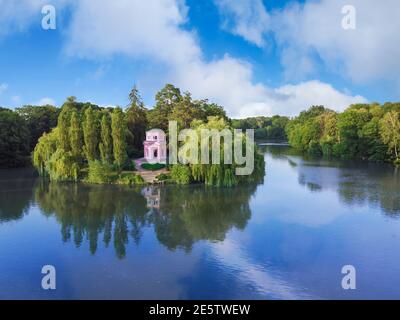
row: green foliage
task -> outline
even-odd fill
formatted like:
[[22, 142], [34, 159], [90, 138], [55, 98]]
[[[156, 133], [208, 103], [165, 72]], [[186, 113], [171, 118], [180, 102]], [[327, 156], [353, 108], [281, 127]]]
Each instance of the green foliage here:
[[143, 163], [142, 162], [141, 167], [146, 170], [156, 171], [162, 169], [166, 167], [166, 165], [161, 163]]
[[172, 179], [170, 174], [162, 173], [160, 173], [160, 174], [156, 176], [156, 179], [159, 181], [165, 181], [170, 180]]
[[252, 117], [244, 119], [236, 119], [232, 120], [232, 127], [236, 129], [255, 129], [255, 139], [259, 140], [278, 141], [287, 141], [287, 138], [285, 130], [286, 127], [289, 122], [289, 118], [276, 115], [272, 117], [265, 117], [261, 116], [257, 117]]
[[46, 170], [49, 175], [50, 179], [54, 181], [78, 181], [80, 177], [80, 167], [72, 153], [73, 152], [66, 152], [62, 149], [57, 149], [55, 153], [53, 153], [49, 160], [46, 164]]
[[113, 147], [114, 163], [121, 169], [127, 159], [127, 155], [126, 148], [127, 150], [126, 139], [126, 124], [123, 113], [121, 108], [117, 107], [119, 108], [115, 108], [111, 116], [112, 137], [113, 139]]
[[127, 159], [122, 169], [124, 170], [131, 171], [135, 171], [136, 169], [135, 161]]
[[98, 161], [100, 160], [97, 160], [89, 162], [88, 173], [88, 175], [86, 179], [85, 178], [85, 182], [96, 184], [109, 184], [115, 180], [116, 179], [116, 175], [114, 171], [113, 172], [113, 168], [109, 163]]
[[400, 111], [390, 111], [385, 115], [381, 121], [380, 125], [381, 129], [381, 136], [384, 143], [387, 144], [389, 149], [393, 154], [396, 162], [400, 161]]
[[18, 113], [7, 109], [0, 108], [0, 167], [15, 167], [23, 165], [27, 163], [27, 159], [29, 159], [29, 131], [25, 121]]
[[189, 167], [189, 166], [181, 164], [171, 165], [171, 178], [178, 184], [188, 184], [191, 182], [192, 178], [191, 171]]
[[145, 184], [145, 182], [143, 178], [138, 174], [132, 173], [122, 173], [116, 182], [117, 184], [128, 185], [141, 185]]
[[69, 132], [70, 118], [71, 112], [70, 108], [66, 107], [64, 107], [59, 115], [57, 129], [58, 127], [58, 140], [59, 148], [65, 151], [66, 152], [70, 151], [70, 143]]
[[[202, 182], [209, 186], [228, 187], [234, 186], [240, 183], [257, 180], [260, 176], [264, 176], [264, 158], [258, 154], [257, 148], [255, 146], [255, 170], [251, 175], [245, 176], [236, 176], [236, 172], [237, 164], [224, 164], [224, 144], [222, 140], [220, 144], [220, 162], [213, 164], [201, 164], [201, 159], [199, 158], [199, 164], [194, 164], [186, 165], [186, 169], [184, 165], [173, 165], [171, 171], [171, 176], [177, 183], [186, 184], [192, 182]], [[226, 129], [230, 130], [229, 124], [222, 118], [216, 117], [209, 117], [207, 123], [200, 121], [196, 121], [192, 122], [192, 126], [196, 131], [198, 135], [200, 144], [200, 137], [202, 129], [216, 130], [220, 131]], [[243, 150], [246, 146], [246, 142], [245, 137], [246, 136], [242, 135]], [[211, 147], [212, 141], [210, 138], [209, 145], [210, 154], [212, 149]]]
[[44, 133], [42, 137], [39, 140], [34, 150], [33, 155], [33, 164], [38, 171], [42, 175], [48, 175], [47, 169], [47, 165], [50, 160], [51, 156], [55, 153], [57, 149], [58, 139], [58, 127], [49, 133]]
[[84, 145], [83, 151], [85, 152], [86, 158], [89, 162], [98, 159], [98, 145], [99, 141], [98, 134], [99, 133], [98, 126], [98, 121], [96, 111], [89, 107], [84, 113], [83, 127]]
[[130, 104], [126, 110], [127, 123], [128, 133], [128, 139], [127, 143], [128, 149], [128, 154], [130, 157], [135, 156], [139, 154], [143, 154], [143, 142], [145, 139], [145, 132], [148, 124], [147, 117], [147, 110], [144, 106], [144, 104], [139, 94], [138, 90], [135, 85], [129, 94]]
[[192, 101], [190, 94], [186, 92], [182, 98], [175, 104], [169, 117], [169, 120], [175, 120], [178, 124], [178, 128], [184, 129], [189, 128], [192, 121], [196, 119], [200, 119], [202, 115], [200, 108]]
[[348, 159], [353, 158], [366, 159], [376, 161], [392, 161], [398, 157], [400, 128], [399, 122], [400, 104], [386, 104], [382, 106], [378, 104], [374, 103], [372, 104], [358, 104], [352, 105], [343, 112], [339, 114], [319, 106], [310, 108], [309, 110], [303, 112], [296, 118], [290, 121], [286, 129], [290, 144], [299, 151], [306, 152], [313, 155], [335, 156]]
[[104, 113], [101, 120], [101, 131], [100, 133], [101, 137], [101, 141], [99, 145], [100, 157], [103, 162], [111, 164], [113, 161], [113, 145], [111, 133], [111, 126], [110, 117], [108, 113]]
[[74, 156], [78, 158], [81, 157], [82, 153], [82, 130], [78, 114], [76, 110], [74, 110], [71, 116], [69, 134], [71, 151]]
[[155, 107], [148, 112], [148, 120], [150, 128], [158, 128], [164, 130], [166, 133], [168, 130], [168, 120], [171, 113], [175, 105], [182, 100], [181, 93], [179, 89], [168, 83], [164, 88], [157, 93], [155, 97], [156, 103]]
[[[126, 125], [123, 112], [119, 107], [113, 111], [112, 124], [110, 124], [109, 110], [101, 109], [94, 105], [76, 102], [75, 98], [70, 97], [63, 106], [59, 118], [59, 125], [50, 133], [45, 133], [39, 140], [34, 150], [32, 159], [35, 166], [41, 175], [48, 175], [51, 180], [64, 181], [76, 181], [82, 178], [81, 172], [88, 172], [87, 182], [96, 183], [110, 183], [118, 171], [125, 167], [130, 170], [134, 170], [134, 165], [126, 157]], [[116, 154], [118, 161], [112, 162]], [[98, 161], [99, 151], [102, 161]], [[113, 149], [116, 151], [114, 155]]]
[[57, 126], [57, 120], [60, 110], [54, 106], [47, 105], [43, 106], [37, 106], [27, 105], [20, 108], [17, 108], [16, 111], [25, 121], [27, 125], [30, 135], [30, 150], [33, 150], [43, 133], [47, 133]]

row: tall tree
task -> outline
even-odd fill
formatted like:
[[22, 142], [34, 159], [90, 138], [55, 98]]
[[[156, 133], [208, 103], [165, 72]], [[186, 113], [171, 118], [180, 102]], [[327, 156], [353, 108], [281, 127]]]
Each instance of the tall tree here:
[[113, 143], [113, 147], [114, 161], [117, 166], [121, 169], [125, 163], [127, 156], [126, 147], [127, 149], [126, 138], [126, 124], [123, 113], [121, 108], [117, 107], [112, 113], [111, 118], [111, 123]]
[[75, 110], [73, 110], [71, 116], [69, 132], [70, 144], [72, 155], [76, 157], [81, 157], [82, 155], [82, 133], [81, 124], [79, 119], [78, 112]]
[[383, 142], [388, 145], [389, 149], [393, 152], [396, 159], [398, 159], [400, 155], [400, 112], [392, 111], [386, 114], [381, 121], [381, 134]]
[[182, 129], [189, 128], [192, 121], [196, 119], [200, 119], [202, 115], [201, 109], [196, 105], [192, 101], [190, 93], [186, 92], [180, 101], [175, 104], [169, 117], [169, 120], [174, 120], [178, 122], [178, 126]]
[[130, 104], [126, 110], [127, 120], [127, 126], [130, 133], [128, 141], [128, 149], [131, 156], [135, 154], [140, 153], [143, 148], [143, 142], [145, 139], [145, 132], [148, 124], [147, 117], [147, 110], [144, 106], [143, 101], [141, 97], [135, 84], [129, 95]]
[[88, 161], [95, 161], [98, 157], [98, 127], [96, 114], [94, 110], [90, 107], [85, 110], [84, 117], [83, 125], [84, 143], [84, 150], [86, 157]]
[[156, 104], [153, 109], [149, 110], [148, 115], [149, 127], [154, 128], [158, 128], [167, 131], [168, 129], [168, 119], [174, 107], [182, 98], [180, 90], [171, 84], [167, 84], [164, 88], [157, 93], [155, 98]]
[[70, 116], [71, 112], [69, 108], [67, 107], [63, 107], [61, 112], [58, 118], [58, 141], [60, 149], [61, 149], [65, 152], [71, 151], [70, 150], [69, 127], [70, 123]]
[[110, 118], [108, 112], [104, 114], [103, 114], [101, 122], [101, 141], [99, 145], [100, 153], [101, 160], [106, 163], [111, 163], [112, 161], [113, 156], [112, 151], [112, 142], [111, 129]]

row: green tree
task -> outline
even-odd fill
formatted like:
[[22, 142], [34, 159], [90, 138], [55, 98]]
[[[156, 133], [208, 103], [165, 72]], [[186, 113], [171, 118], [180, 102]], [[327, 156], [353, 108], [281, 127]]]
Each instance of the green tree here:
[[200, 111], [202, 121], [207, 121], [208, 117], [217, 117], [222, 118], [226, 121], [228, 121], [228, 118], [225, 111], [222, 106], [219, 106], [219, 105], [215, 103], [211, 103], [206, 99], [204, 100], [194, 101], [193, 103], [197, 106]]
[[125, 120], [124, 115], [121, 108], [117, 107], [114, 110], [111, 116], [111, 124], [112, 130], [113, 146], [114, 162], [121, 170], [127, 159], [127, 153], [126, 148], [127, 150], [126, 137], [126, 124]]
[[186, 92], [180, 101], [175, 104], [169, 117], [169, 120], [177, 121], [179, 128], [184, 129], [189, 128], [192, 121], [196, 119], [200, 119], [202, 114], [200, 108], [193, 103], [191, 97], [190, 93]]
[[59, 115], [58, 120], [58, 126], [57, 124], [58, 130], [58, 139], [59, 147], [66, 152], [70, 151], [70, 145], [69, 130], [70, 120], [71, 110], [67, 107], [63, 107], [62, 110]]
[[394, 154], [395, 159], [399, 159], [400, 145], [400, 112], [392, 111], [386, 114], [381, 121], [381, 135], [384, 143], [388, 145], [389, 148]]
[[95, 161], [98, 157], [98, 128], [96, 112], [90, 107], [85, 110], [83, 124], [84, 146], [84, 150], [86, 157], [87, 161]]
[[78, 157], [82, 157], [82, 133], [81, 124], [79, 119], [78, 112], [74, 110], [71, 115], [69, 134], [71, 150], [73, 156]]
[[135, 85], [131, 91], [129, 95], [130, 104], [126, 110], [127, 122], [127, 127], [130, 134], [128, 136], [129, 138], [127, 142], [130, 156], [141, 155], [143, 147], [143, 142], [145, 139], [145, 132], [148, 125], [147, 116], [147, 111], [141, 98], [136, 85]]
[[111, 164], [113, 159], [112, 142], [111, 130], [110, 117], [108, 113], [108, 112], [103, 114], [101, 122], [101, 141], [99, 145], [100, 153], [100, 157], [102, 161], [102, 162]]
[[59, 128], [55, 128], [49, 133], [45, 133], [40, 137], [36, 146], [33, 153], [33, 164], [38, 171], [40, 175], [48, 175], [48, 163], [52, 155], [56, 152], [58, 143], [58, 139], [59, 135], [58, 132]]
[[54, 106], [49, 105], [39, 106], [26, 105], [20, 108], [17, 108], [16, 111], [19, 115], [25, 119], [30, 135], [30, 150], [33, 150], [37, 143], [39, 138], [44, 134], [42, 133], [47, 133], [57, 126], [57, 121], [60, 109]]
[[28, 163], [29, 147], [29, 133], [28, 128], [24, 119], [14, 111], [0, 107], [0, 167], [15, 167], [22, 166]]
[[168, 129], [168, 120], [173, 108], [182, 98], [180, 90], [171, 84], [167, 84], [164, 88], [157, 93], [155, 97], [156, 103], [155, 107], [148, 112], [148, 119], [150, 128], [158, 128], [163, 130], [166, 132]]

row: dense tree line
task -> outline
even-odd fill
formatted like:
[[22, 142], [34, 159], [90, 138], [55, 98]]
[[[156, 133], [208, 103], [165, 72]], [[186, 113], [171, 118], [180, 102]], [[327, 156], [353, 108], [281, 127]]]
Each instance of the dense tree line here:
[[30, 154], [35, 146], [40, 136], [44, 133], [49, 131], [56, 126], [59, 109], [53, 106], [33, 106], [29, 105], [13, 110], [4, 108], [0, 108], [0, 167], [14, 167], [25, 166], [30, 163]]
[[[227, 128], [254, 129], [256, 139], [280, 141], [289, 141], [294, 148], [310, 154], [348, 158], [358, 158], [367, 160], [400, 162], [400, 104], [393, 103], [379, 104], [361, 104], [353, 105], [340, 114], [322, 106], [314, 106], [292, 119], [280, 116], [266, 117], [253, 117], [245, 119], [229, 119], [222, 107], [207, 100], [194, 100], [189, 92], [181, 93], [180, 89], [168, 84], [155, 95], [155, 106], [151, 109], [146, 108], [136, 87], [129, 93], [129, 105], [124, 108], [102, 108], [94, 104], [79, 102], [73, 97], [68, 98], [61, 108], [50, 106], [26, 106], [13, 110], [0, 108], [0, 167], [12, 167], [26, 165], [35, 146], [35, 151], [32, 156], [34, 164], [42, 174], [48, 174], [53, 180], [79, 180], [92, 169], [93, 174], [106, 169], [110, 172], [133, 168], [130, 159], [143, 156], [143, 142], [146, 130], [150, 128], [159, 128], [168, 131], [168, 121], [176, 120], [179, 128], [213, 128], [214, 126]], [[222, 166], [218, 170], [213, 167], [177, 166], [171, 170], [175, 180], [184, 183], [199, 181], [214, 185], [233, 185], [237, 183], [236, 177], [232, 177], [234, 165], [226, 167]], [[125, 177], [129, 182], [132, 177]], [[262, 171], [261, 164], [258, 169]]]
[[[222, 107], [204, 100], [193, 100], [189, 92], [181, 94], [180, 90], [172, 85], [168, 84], [156, 94], [156, 106], [150, 110], [146, 109], [136, 87], [133, 88], [129, 95], [130, 104], [123, 110], [119, 108], [101, 108], [95, 105], [77, 102], [74, 97], [69, 97], [60, 110], [57, 126], [50, 132], [46, 132], [39, 139], [33, 153], [33, 163], [40, 173], [49, 176], [52, 181], [76, 181], [83, 180], [93, 183], [105, 183], [134, 184], [143, 182], [138, 175], [121, 171], [133, 171], [134, 167], [132, 159], [143, 156], [143, 141], [145, 137], [145, 131], [149, 128], [160, 128], [167, 131], [169, 120], [176, 120], [179, 129], [187, 128], [224, 129], [233, 129]], [[255, 177], [238, 178], [234, 175], [237, 165], [235, 163], [224, 165], [206, 165], [198, 166], [186, 164], [175, 165], [171, 166], [171, 174], [163, 179], [182, 184], [194, 182], [203, 182], [209, 185], [226, 186], [233, 186], [244, 180], [251, 180]], [[262, 156], [256, 153], [256, 172], [254, 176], [262, 177], [264, 172], [264, 161]], [[223, 160], [221, 151], [221, 164]]]
[[242, 119], [232, 119], [232, 127], [239, 129], [255, 129], [255, 138], [258, 140], [264, 140], [282, 142], [287, 142], [286, 127], [290, 120], [288, 117], [276, 115], [275, 116], [269, 117], [260, 116], [258, 117], [253, 117]]
[[286, 128], [290, 144], [298, 150], [317, 156], [321, 156], [338, 157], [348, 159], [360, 159], [376, 161], [392, 161], [400, 165], [400, 103], [385, 103], [384, 105], [374, 104], [356, 104], [349, 107], [342, 113], [335, 112], [322, 106], [314, 106], [306, 111], [301, 112], [299, 116], [290, 121]]

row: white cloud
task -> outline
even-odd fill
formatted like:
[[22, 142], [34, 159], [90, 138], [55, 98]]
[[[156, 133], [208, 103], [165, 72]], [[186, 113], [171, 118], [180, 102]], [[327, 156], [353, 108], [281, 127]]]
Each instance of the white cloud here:
[[7, 90], [8, 88], [8, 84], [6, 83], [0, 83], [0, 94], [1, 94]]
[[265, 46], [264, 34], [270, 29], [270, 18], [263, 4], [262, 0], [248, 0], [244, 1], [230, 0], [214, 0], [223, 18], [222, 27], [235, 35], [241, 36], [248, 41], [260, 47]]
[[316, 54], [328, 67], [338, 69], [350, 76], [353, 80], [362, 81], [381, 79], [399, 79], [400, 67], [400, 48], [398, 44], [400, 40], [400, 22], [399, 18], [400, 4], [399, 0], [387, 0], [383, 2], [372, 0], [352, 0], [350, 4], [356, 8], [356, 30], [344, 30], [340, 24], [343, 18], [342, 7], [350, 3], [346, 0], [321, 0], [317, 2], [308, 1], [303, 5], [291, 5], [273, 15], [273, 26], [278, 42], [292, 52], [297, 52], [297, 60], [294, 56], [290, 63], [284, 63], [289, 70], [302, 59], [311, 60], [312, 54]]
[[51, 105], [55, 106], [56, 104], [55, 100], [51, 98], [47, 97], [45, 97], [43, 98], [38, 101], [32, 104], [35, 105], [41, 106], [46, 105]]
[[[400, 2], [396, 0], [377, 1], [373, 0], [324, 0], [313, 1], [307, 0], [302, 5], [298, 2], [290, 2], [286, 7], [268, 12], [264, 6], [261, 0], [242, 1], [226, 0], [215, 0], [216, 4], [225, 20], [229, 20], [233, 27], [232, 32], [259, 45], [265, 42], [265, 34], [272, 32], [277, 42], [287, 79], [300, 78], [314, 74], [321, 65], [330, 71], [334, 71], [357, 82], [365, 82], [383, 79], [400, 81], [400, 45], [400, 21], [399, 17], [400, 7]], [[356, 8], [356, 30], [346, 30], [342, 28], [342, 7], [350, 4]], [[249, 9], [256, 6], [257, 10]], [[238, 31], [239, 26], [242, 31]]]
[[[183, 28], [187, 18], [187, 9], [182, 1], [169, 0], [161, 1], [153, 0], [143, 1], [121, 0], [117, 3], [104, 0], [95, 1], [83, 0], [76, 5], [67, 37], [66, 51], [69, 55], [87, 58], [106, 58], [113, 55], [124, 54], [131, 57], [151, 59], [168, 67], [169, 71], [167, 81], [174, 83], [183, 89], [191, 91], [196, 98], [208, 98], [221, 104], [228, 110], [228, 114], [233, 117], [242, 117], [250, 115], [284, 114], [293, 115], [313, 104], [325, 104], [335, 109], [341, 109], [351, 103], [365, 101], [362, 97], [355, 97], [339, 92], [329, 85], [315, 81], [276, 88], [270, 88], [263, 84], [253, 82], [252, 66], [244, 61], [228, 56], [211, 61], [206, 61], [194, 33]], [[156, 78], [161, 74], [154, 74]]]

